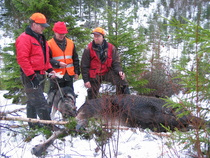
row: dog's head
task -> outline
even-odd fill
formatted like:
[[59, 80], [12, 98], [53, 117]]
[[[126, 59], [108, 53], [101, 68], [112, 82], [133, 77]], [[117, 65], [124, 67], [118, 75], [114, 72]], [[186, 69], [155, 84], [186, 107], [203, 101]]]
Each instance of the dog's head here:
[[76, 101], [76, 96], [75, 96], [73, 92], [73, 94], [71, 93], [65, 93], [64, 92], [63, 97], [58, 103], [58, 110], [62, 115], [63, 119], [66, 119], [70, 117], [76, 117], [77, 112]]

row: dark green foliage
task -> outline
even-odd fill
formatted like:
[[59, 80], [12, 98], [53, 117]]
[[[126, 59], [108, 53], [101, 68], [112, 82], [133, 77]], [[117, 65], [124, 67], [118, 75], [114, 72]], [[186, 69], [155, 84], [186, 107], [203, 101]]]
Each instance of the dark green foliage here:
[[25, 96], [23, 95], [22, 84], [20, 78], [20, 70], [19, 66], [16, 61], [16, 57], [13, 53], [15, 48], [14, 49], [14, 44], [10, 44], [10, 46], [4, 48], [3, 51], [9, 53], [2, 53], [3, 59], [4, 62], [6, 66], [4, 66], [1, 70], [1, 76], [2, 78], [1, 82], [3, 86], [4, 89], [9, 90], [8, 93], [5, 94], [4, 97], [9, 99], [13, 98], [13, 103], [25, 102]]
[[[65, 127], [67, 130], [66, 134], [67, 133], [69, 135], [73, 136], [73, 137], [77, 136], [77, 133], [75, 129], [76, 129], [76, 125], [77, 125], [76, 119], [71, 117], [71, 118], [68, 119], [68, 122], [65, 126]], [[65, 136], [60, 136], [60, 138], [64, 137]]]
[[115, 129], [111, 129], [107, 127], [108, 128], [101, 126], [103, 125], [101, 121], [102, 120], [97, 120], [93, 118], [91, 118], [88, 120], [88, 124], [85, 129], [81, 130], [79, 134], [81, 139], [84, 139], [89, 140], [94, 139], [96, 143], [98, 146], [102, 146], [106, 144], [108, 141], [110, 137], [111, 139], [113, 132], [114, 134]]
[[32, 129], [25, 128], [21, 129], [21, 133], [24, 141], [26, 142], [30, 142], [33, 138], [41, 134], [42, 134], [47, 138], [48, 138], [52, 135], [52, 131], [46, 126], [41, 127], [41, 128], [37, 126], [38, 127], [32, 130]]

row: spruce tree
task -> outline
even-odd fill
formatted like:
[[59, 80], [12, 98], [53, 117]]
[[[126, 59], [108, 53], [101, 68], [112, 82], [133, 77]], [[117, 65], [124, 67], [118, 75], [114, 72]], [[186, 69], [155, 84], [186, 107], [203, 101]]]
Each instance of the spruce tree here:
[[143, 89], [139, 88], [147, 82], [144, 79], [140, 80], [140, 75], [144, 70], [146, 65], [145, 61], [146, 59], [145, 52], [147, 48], [144, 37], [144, 27], [140, 26], [138, 28], [134, 28], [133, 26], [135, 18], [134, 16], [134, 12], [138, 9], [133, 6], [132, 5], [133, 10], [125, 12], [125, 7], [122, 2], [125, 2], [116, 0], [109, 3], [108, 3], [106, 8], [102, 14], [103, 16], [107, 21], [107, 25], [103, 24], [102, 26], [104, 26], [108, 33], [107, 37], [109, 42], [113, 44], [117, 49], [120, 55], [123, 68], [130, 86], [133, 90], [138, 92], [141, 93], [148, 91], [148, 89]]
[[[177, 109], [177, 111], [184, 109], [189, 111], [187, 112], [193, 114], [196, 116], [205, 120], [209, 119], [208, 117], [210, 113], [209, 105], [210, 95], [210, 80], [209, 75], [210, 69], [210, 65], [209, 61], [210, 57], [209, 53], [210, 49], [210, 33], [209, 29], [205, 29], [199, 24], [200, 20], [192, 22], [184, 18], [185, 22], [184, 24], [179, 21], [175, 19], [170, 20], [170, 26], [176, 27], [176, 32], [175, 37], [182, 40], [184, 44], [183, 47], [182, 56], [180, 60], [175, 63], [174, 68], [181, 73], [179, 77], [181, 79], [181, 83], [185, 89], [185, 96], [177, 99], [179, 99], [179, 103], [175, 103], [169, 99], [168, 101], [170, 106]], [[209, 140], [208, 136], [210, 131], [208, 127], [209, 121], [206, 121], [206, 126], [200, 127], [200, 124], [198, 122], [194, 122], [194, 131], [190, 131], [187, 133], [177, 133], [179, 138], [181, 137], [182, 139], [177, 139], [178, 142], [181, 142], [188, 139], [189, 143], [185, 147], [189, 148], [190, 147], [195, 150], [188, 151], [196, 157], [209, 157], [210, 152], [209, 149]], [[191, 48], [190, 51], [185, 51], [185, 48]], [[183, 113], [179, 116], [187, 115], [187, 113]]]

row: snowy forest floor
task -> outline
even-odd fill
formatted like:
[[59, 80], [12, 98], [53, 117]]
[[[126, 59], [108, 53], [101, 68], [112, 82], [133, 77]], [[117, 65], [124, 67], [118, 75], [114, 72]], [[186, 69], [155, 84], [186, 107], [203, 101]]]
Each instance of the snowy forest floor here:
[[[88, 140], [83, 139], [79, 136], [77, 137], [67, 136], [62, 139], [56, 139], [53, 144], [47, 150], [47, 154], [41, 157], [52, 158], [98, 158], [102, 157], [103, 152], [103, 157], [112, 158], [116, 157], [119, 158], [188, 158], [192, 157], [188, 153], [189, 149], [183, 150], [184, 145], [186, 145], [187, 141], [180, 145], [172, 139], [172, 135], [169, 133], [154, 133], [149, 130], [145, 129], [145, 130], [137, 128], [126, 128], [126, 130], [116, 130], [113, 135], [103, 147], [103, 150], [99, 147], [94, 139]], [[9, 158], [32, 158], [37, 157], [31, 154], [31, 149], [36, 145], [42, 143], [46, 140], [45, 136], [42, 134], [37, 135], [29, 141], [26, 141], [25, 137], [27, 132], [33, 132], [27, 128], [27, 123], [23, 122], [15, 121], [0, 121], [0, 141], [1, 145], [0, 150], [0, 157]], [[2, 95], [8, 91], [0, 91], [0, 111], [6, 112], [13, 111], [17, 109], [23, 109], [7, 116], [17, 116], [26, 117], [26, 111], [25, 109], [26, 105], [22, 105], [12, 104], [12, 100], [5, 99]], [[74, 82], [75, 92], [78, 95], [76, 104], [78, 108], [84, 103], [86, 95], [86, 90], [83, 85], [83, 81], [79, 80]], [[18, 127], [19, 124], [23, 127]]]

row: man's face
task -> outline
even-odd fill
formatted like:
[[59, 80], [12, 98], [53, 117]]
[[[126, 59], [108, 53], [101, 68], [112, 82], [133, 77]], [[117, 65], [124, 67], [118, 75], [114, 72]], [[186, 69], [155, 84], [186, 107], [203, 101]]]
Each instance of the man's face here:
[[39, 34], [43, 34], [43, 32], [45, 28], [46, 27], [44, 27], [37, 23], [33, 23], [31, 27], [31, 28], [35, 33]]
[[55, 33], [55, 38], [60, 41], [61, 41], [65, 38], [66, 34], [60, 34], [55, 32], [54, 35]]
[[99, 34], [94, 34], [94, 40], [95, 44], [97, 44], [101, 45], [103, 42], [103, 35]]

